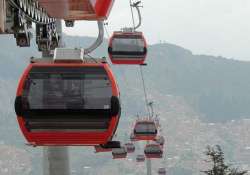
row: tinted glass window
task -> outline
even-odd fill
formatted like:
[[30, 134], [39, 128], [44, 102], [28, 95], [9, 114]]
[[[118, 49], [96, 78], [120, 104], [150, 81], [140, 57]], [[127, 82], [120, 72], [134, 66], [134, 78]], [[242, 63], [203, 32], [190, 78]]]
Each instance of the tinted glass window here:
[[156, 145], [151, 145], [147, 147], [145, 151], [148, 152], [161, 152], [160, 148]]
[[29, 74], [28, 78], [25, 83], [23, 97], [25, 106], [30, 109], [110, 109], [110, 105], [112, 94], [112, 90], [111, 83], [104, 68], [98, 67], [100, 68], [80, 67], [76, 68], [66, 67], [34, 67]]
[[144, 42], [142, 38], [114, 38], [112, 42], [112, 51], [115, 52], [133, 52], [144, 53]]
[[156, 127], [154, 123], [137, 123], [137, 124], [135, 129], [137, 133], [155, 133], [156, 129]]

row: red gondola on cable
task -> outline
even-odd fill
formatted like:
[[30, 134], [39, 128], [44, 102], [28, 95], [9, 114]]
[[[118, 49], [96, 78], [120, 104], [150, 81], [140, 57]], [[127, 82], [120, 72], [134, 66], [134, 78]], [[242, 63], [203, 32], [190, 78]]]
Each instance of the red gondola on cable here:
[[47, 146], [52, 145], [56, 146], [81, 145], [104, 145], [111, 141], [118, 125], [120, 114], [119, 91], [115, 80], [111, 70], [108, 64], [99, 62], [93, 63], [57, 63], [52, 62], [48, 63], [31, 63], [24, 72], [19, 82], [15, 103], [15, 109], [20, 128], [28, 143], [34, 146]]
[[135, 145], [132, 143], [127, 143], [124, 145], [128, 153], [132, 153], [135, 152]]
[[147, 44], [142, 32], [136, 32], [138, 31], [132, 32], [127, 32], [118, 31], [114, 32], [111, 38], [110, 37], [108, 52], [112, 63], [117, 64], [143, 64], [146, 58], [147, 52]]
[[137, 155], [136, 160], [136, 162], [144, 162], [145, 160], [145, 156], [143, 155]]
[[136, 121], [136, 123], [134, 127], [134, 133], [133, 131], [134, 137], [137, 140], [154, 140], [156, 138], [157, 134], [157, 128], [153, 120], [140, 120]]
[[44, 8], [48, 14], [52, 17], [67, 20], [102, 20], [107, 19], [114, 2], [114, 0], [63, 0], [38, 0], [40, 6]]
[[163, 154], [163, 151], [161, 146], [157, 144], [147, 144], [144, 150], [144, 151], [146, 158], [162, 158]]
[[125, 147], [120, 147], [122, 148], [116, 148], [112, 149], [112, 153], [113, 159], [123, 159], [127, 157], [127, 151]]

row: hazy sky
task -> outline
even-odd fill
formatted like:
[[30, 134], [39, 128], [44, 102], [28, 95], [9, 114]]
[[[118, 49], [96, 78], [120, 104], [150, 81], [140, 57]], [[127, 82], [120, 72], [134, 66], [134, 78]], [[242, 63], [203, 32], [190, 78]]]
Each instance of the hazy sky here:
[[[142, 0], [144, 7], [142, 11], [143, 15], [143, 24], [140, 30], [144, 31], [144, 32], [149, 44], [157, 43], [161, 40], [169, 43], [176, 44], [191, 50], [196, 54], [208, 54], [217, 56], [219, 55], [231, 58], [246, 60], [250, 60], [250, 0]], [[108, 29], [110, 34], [111, 34], [113, 30], [117, 30], [122, 27], [131, 25], [131, 18], [129, 4], [129, 0], [116, 0], [108, 21], [109, 23]], [[64, 31], [68, 34], [72, 35], [97, 36], [97, 28], [95, 23], [91, 22], [80, 22], [72, 29], [64, 28]]]

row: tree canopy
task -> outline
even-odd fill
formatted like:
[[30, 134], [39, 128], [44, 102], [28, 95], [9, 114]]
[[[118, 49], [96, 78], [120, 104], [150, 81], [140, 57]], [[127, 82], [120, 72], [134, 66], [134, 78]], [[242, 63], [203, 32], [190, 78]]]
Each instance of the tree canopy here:
[[220, 146], [218, 145], [217, 145], [214, 147], [208, 146], [206, 152], [205, 150], [205, 154], [208, 156], [208, 160], [205, 161], [212, 164], [212, 165], [211, 169], [205, 171], [201, 171], [205, 174], [210, 175], [243, 175], [247, 173], [247, 171], [242, 171], [237, 168], [233, 168], [229, 165], [225, 163], [224, 154]]

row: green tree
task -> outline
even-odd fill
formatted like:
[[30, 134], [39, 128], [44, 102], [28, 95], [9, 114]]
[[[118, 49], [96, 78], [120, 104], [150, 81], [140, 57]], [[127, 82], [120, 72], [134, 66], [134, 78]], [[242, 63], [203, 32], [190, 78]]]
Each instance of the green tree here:
[[204, 171], [201, 171], [205, 174], [210, 175], [243, 175], [247, 173], [247, 171], [242, 171], [237, 168], [231, 168], [230, 165], [225, 164], [224, 159], [224, 154], [220, 146], [218, 145], [217, 145], [214, 147], [208, 146], [206, 152], [204, 153], [208, 156], [208, 160], [205, 161], [212, 164], [212, 168], [208, 170]]

